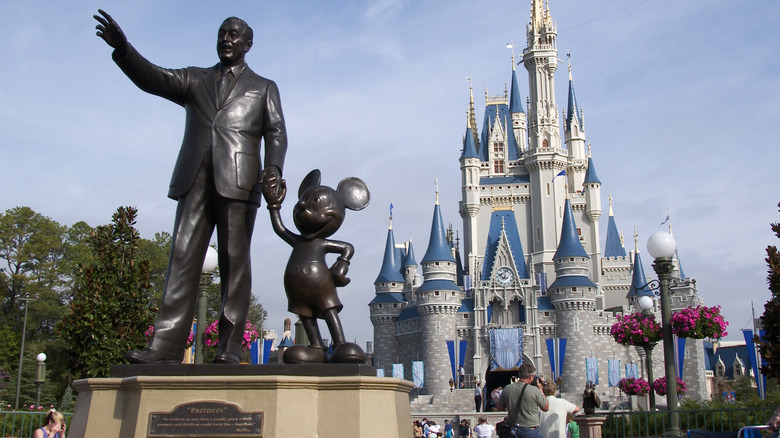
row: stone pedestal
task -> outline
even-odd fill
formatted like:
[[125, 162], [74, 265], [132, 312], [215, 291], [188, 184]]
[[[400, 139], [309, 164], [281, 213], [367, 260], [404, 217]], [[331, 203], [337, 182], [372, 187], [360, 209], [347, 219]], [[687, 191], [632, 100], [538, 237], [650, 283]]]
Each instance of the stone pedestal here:
[[[215, 436], [207, 428], [220, 421], [233, 421], [229, 428], [232, 434], [223, 436], [340, 438], [347, 436], [411, 436], [411, 416], [408, 395], [414, 384], [401, 379], [376, 377], [374, 368], [361, 365], [329, 365], [325, 366], [289, 365], [167, 365], [139, 366], [124, 365], [112, 368], [112, 377], [78, 380], [72, 385], [79, 394], [68, 434], [69, 438], [116, 436], [121, 438], [157, 436]], [[245, 420], [225, 419], [216, 413], [224, 409], [244, 416]], [[171, 425], [176, 434], [167, 435], [161, 430]]]
[[606, 417], [600, 416], [583, 416], [582, 415], [574, 417], [580, 429], [580, 438], [602, 438], [602, 424], [606, 421]]

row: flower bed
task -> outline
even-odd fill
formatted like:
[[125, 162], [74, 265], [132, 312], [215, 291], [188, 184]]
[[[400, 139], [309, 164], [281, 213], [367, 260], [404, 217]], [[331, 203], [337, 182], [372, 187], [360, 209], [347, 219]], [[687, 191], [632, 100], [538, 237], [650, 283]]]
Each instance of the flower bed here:
[[729, 323], [725, 321], [720, 313], [720, 306], [707, 307], [705, 306], [699, 306], [695, 307], [688, 307], [674, 313], [670, 321], [672, 331], [676, 336], [698, 339], [708, 338], [715, 339], [719, 339], [727, 335], [726, 328]]
[[610, 333], [617, 342], [623, 345], [633, 345], [642, 347], [661, 341], [662, 331], [661, 326], [652, 315], [648, 315], [641, 313], [634, 313], [630, 314], [617, 316], [618, 322], [611, 326]]
[[648, 394], [650, 390], [650, 385], [645, 379], [641, 378], [624, 378], [619, 381], [618, 386], [620, 391], [628, 395], [636, 395], [643, 396]]

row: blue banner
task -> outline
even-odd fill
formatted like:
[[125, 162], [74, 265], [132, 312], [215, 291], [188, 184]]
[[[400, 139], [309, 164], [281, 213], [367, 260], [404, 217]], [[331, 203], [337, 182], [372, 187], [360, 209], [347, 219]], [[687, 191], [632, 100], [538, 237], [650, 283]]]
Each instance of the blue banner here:
[[626, 374], [625, 378], [629, 379], [630, 378], [639, 378], [639, 373], [638, 364], [634, 363], [629, 363], [631, 364], [626, 364], [625, 367]]
[[468, 341], [466, 340], [460, 340], [459, 343], [459, 367], [460, 367], [464, 366]]
[[422, 388], [424, 381], [424, 368], [423, 361], [412, 361], [412, 380], [415, 388]]
[[678, 337], [677, 340], [677, 377], [681, 379], [683, 378], [683, 374], [685, 354], [685, 349], [686, 337]]
[[377, 377], [385, 377], [385, 370], [383, 368], [379, 368], [375, 371], [377, 372]]
[[563, 374], [565, 354], [567, 342], [567, 338], [559, 338], [558, 361], [558, 374], [559, 376]]
[[518, 367], [522, 364], [523, 344], [523, 332], [521, 328], [505, 328], [501, 329], [489, 329], [490, 350], [492, 361], [492, 369], [498, 369], [511, 370], [516, 367]]
[[550, 364], [553, 376], [553, 380], [557, 380], [557, 368], [556, 347], [555, 349], [556, 339], [554, 338], [549, 338], [545, 340], [547, 348], [548, 357]]
[[596, 357], [592, 358], [585, 358], [586, 374], [586, 378], [589, 383], [597, 385], [599, 383], [598, 368], [598, 361]]
[[620, 378], [620, 360], [608, 360], [608, 387], [614, 387], [618, 385]]
[[492, 311], [493, 303], [490, 303], [487, 308], [487, 323], [490, 323], [492, 318]]
[[404, 379], [404, 368], [403, 364], [398, 363], [400, 364], [392, 364], [393, 377], [395, 378]]
[[264, 339], [263, 342], [263, 349], [262, 364], [268, 364], [272, 346], [273, 342], [273, 339]]
[[[753, 330], [743, 329], [743, 335], [745, 340], [748, 357], [750, 361], [750, 365], [754, 375], [760, 398], [765, 399], [766, 376], [760, 375], [760, 369], [758, 365], [755, 345], [753, 340], [754, 334]], [[760, 331], [759, 334], [763, 340], [764, 331]], [[762, 357], [762, 366], [765, 362]]]
[[455, 344], [454, 340], [447, 340], [446, 343], [449, 357], [451, 372], [452, 380], [456, 382], [456, 378], [455, 355]]
[[251, 363], [255, 365], [260, 363], [260, 349], [258, 345], [260, 341], [260, 339], [256, 340], [250, 344], [250, 351]]

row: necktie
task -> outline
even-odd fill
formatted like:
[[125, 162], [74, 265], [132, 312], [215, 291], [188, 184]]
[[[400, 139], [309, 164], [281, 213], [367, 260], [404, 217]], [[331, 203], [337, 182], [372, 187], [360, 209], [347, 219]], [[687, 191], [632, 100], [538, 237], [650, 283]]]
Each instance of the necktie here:
[[230, 68], [222, 70], [220, 78], [218, 82], [218, 92], [219, 100], [220, 104], [224, 102], [228, 95], [231, 88], [232, 81], [234, 76]]

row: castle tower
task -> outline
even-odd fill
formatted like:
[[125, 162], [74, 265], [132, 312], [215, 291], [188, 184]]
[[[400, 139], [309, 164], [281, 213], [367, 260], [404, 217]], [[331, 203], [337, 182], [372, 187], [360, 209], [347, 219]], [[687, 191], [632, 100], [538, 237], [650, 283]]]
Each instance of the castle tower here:
[[609, 196], [609, 211], [606, 241], [603, 256], [601, 260], [601, 278], [600, 285], [603, 295], [603, 309], [614, 309], [623, 310], [630, 285], [631, 275], [631, 260], [627, 255], [615, 221], [612, 203], [612, 197]]
[[586, 137], [584, 127], [584, 122], [582, 114], [582, 110], [578, 105], [574, 89], [570, 62], [568, 67], [569, 77], [569, 82], [568, 99], [564, 129], [565, 133], [565, 143], [570, 156], [570, 165], [568, 174], [569, 186], [575, 188], [583, 187], [585, 173], [590, 167], [589, 158], [585, 154]]
[[[475, 143], [476, 136], [473, 118], [473, 93], [470, 99], [470, 116], [468, 120], [463, 142], [463, 148], [460, 160], [460, 166], [462, 178], [462, 199], [459, 206], [459, 210], [464, 226], [464, 245], [465, 253], [468, 258], [466, 262], [468, 272], [474, 272], [475, 257], [478, 246], [477, 216], [480, 210], [480, 173], [481, 159], [477, 151]], [[467, 289], [473, 287], [473, 284], [467, 285]]]
[[[396, 336], [395, 321], [401, 312], [405, 301], [402, 293], [405, 283], [405, 277], [401, 274], [402, 266], [400, 254], [396, 247], [392, 226], [392, 215], [390, 220], [382, 265], [380, 272], [375, 282], [375, 298], [369, 303], [370, 319], [374, 327], [373, 341], [375, 346], [374, 363], [377, 367], [383, 369], [388, 364], [396, 363], [400, 355], [400, 346]], [[385, 373], [390, 373], [391, 369], [385, 369]]]
[[601, 257], [598, 242], [600, 242], [599, 221], [602, 212], [600, 192], [601, 182], [598, 177], [593, 163], [593, 159], [589, 156], [587, 159], [587, 167], [582, 184], [583, 195], [585, 199], [585, 214], [588, 222], [590, 222], [588, 239], [589, 243], [588, 247], [591, 264], [590, 270], [594, 275], [593, 279], [599, 282], [600, 278], [599, 274], [599, 261]]
[[548, 293], [550, 301], [556, 312], [556, 333], [558, 337], [567, 339], [566, 357], [564, 361], [562, 391], [567, 392], [581, 391], [585, 386], [586, 378], [582, 368], [586, 357], [594, 357], [597, 353], [589, 346], [593, 345], [594, 329], [598, 320], [596, 310], [597, 286], [588, 278], [589, 266], [589, 257], [580, 242], [570, 201], [566, 199], [565, 204], [560, 243], [553, 258], [555, 265], [556, 281], [550, 285]]
[[511, 115], [512, 127], [514, 136], [517, 146], [518, 155], [522, 156], [528, 148], [527, 141], [527, 117], [523, 107], [517, 83], [515, 57], [513, 48], [512, 61], [512, 72], [509, 109]]
[[416, 290], [416, 308], [419, 315], [420, 335], [420, 345], [425, 346], [419, 353], [425, 368], [425, 377], [422, 392], [426, 394], [446, 394], [449, 390], [449, 380], [452, 376], [447, 345], [447, 341], [454, 341], [457, 345], [457, 313], [464, 295], [456, 283], [457, 263], [449, 246], [438, 200], [438, 191], [435, 205], [428, 248], [421, 262], [424, 283]]
[[557, 68], [556, 26], [541, 0], [533, 0], [531, 18], [527, 26], [527, 46], [523, 52], [523, 63], [528, 72], [529, 84], [529, 104], [528, 123], [529, 147], [523, 163], [529, 172], [531, 191], [530, 195], [531, 211], [530, 225], [531, 239], [527, 246], [532, 255], [535, 272], [544, 273], [551, 278], [554, 276], [553, 256], [558, 242], [558, 232], [561, 226], [566, 180], [565, 173], [568, 163], [568, 152], [564, 149], [561, 141], [558, 108], [555, 99], [555, 87], [554, 74]]

